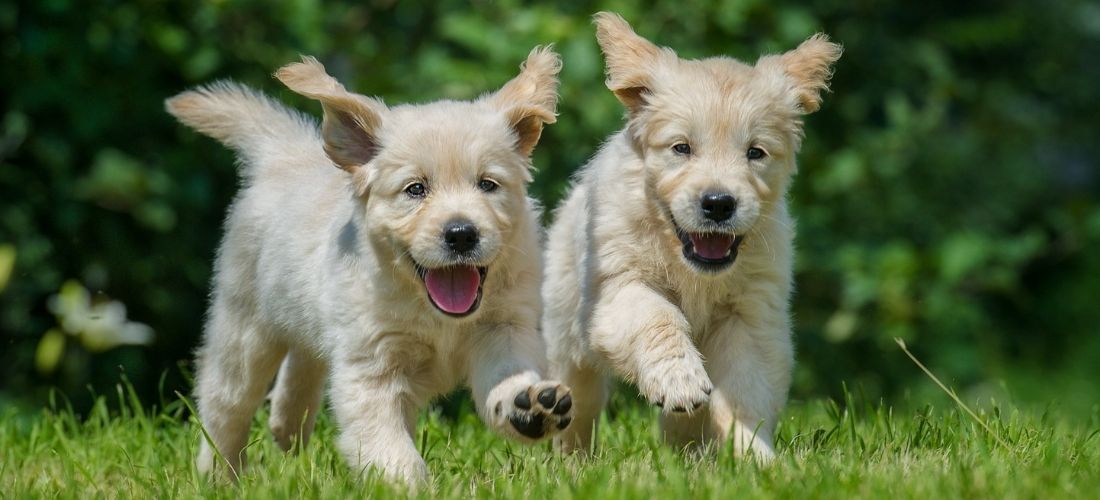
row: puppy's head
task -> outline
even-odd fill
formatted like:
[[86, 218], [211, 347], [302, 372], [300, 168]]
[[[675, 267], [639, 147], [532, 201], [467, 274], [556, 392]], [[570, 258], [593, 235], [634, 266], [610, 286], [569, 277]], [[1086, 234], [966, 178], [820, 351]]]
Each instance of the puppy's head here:
[[670, 49], [659, 47], [637, 35], [620, 16], [609, 13], [596, 14], [597, 38], [607, 62], [607, 85], [627, 109], [629, 134], [646, 167], [647, 185], [671, 218], [673, 243], [681, 246], [685, 261], [698, 271], [717, 272], [727, 269], [736, 258], [738, 246], [786, 192], [787, 181], [795, 169], [795, 158], [802, 136], [802, 116], [818, 109], [834, 63], [840, 57], [841, 47], [818, 33], [787, 54], [763, 56], [752, 66], [724, 56], [692, 61], [681, 59]]
[[467, 317], [479, 308], [484, 283], [502, 254], [510, 251], [527, 221], [526, 188], [531, 179], [531, 154], [545, 124], [555, 122], [560, 57], [549, 49], [536, 48], [531, 52], [518, 75], [499, 90], [473, 101], [440, 101], [421, 105], [385, 106], [381, 101], [346, 91], [314, 58], [281, 68], [275, 75], [294, 91], [320, 101], [324, 109], [322, 132], [325, 151], [336, 166], [350, 172], [350, 181], [365, 217], [369, 242], [380, 254], [393, 256], [394, 272], [423, 284], [425, 299], [446, 316]]

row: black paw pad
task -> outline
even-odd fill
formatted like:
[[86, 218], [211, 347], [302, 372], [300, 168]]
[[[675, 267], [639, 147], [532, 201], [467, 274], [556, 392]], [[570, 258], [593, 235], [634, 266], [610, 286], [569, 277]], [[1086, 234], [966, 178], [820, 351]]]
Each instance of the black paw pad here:
[[530, 438], [535, 439], [542, 437], [545, 433], [544, 418], [544, 414], [535, 414], [531, 415], [523, 414], [513, 414], [509, 420], [512, 425], [520, 434]]
[[538, 395], [538, 402], [545, 408], [549, 409], [554, 407], [556, 398], [556, 388], [548, 388], [541, 391]]
[[531, 408], [531, 404], [530, 397], [527, 390], [523, 390], [518, 394], [516, 396], [513, 403], [518, 408], [522, 409], [527, 410]]
[[567, 428], [571, 422], [571, 418], [567, 417], [565, 418], [564, 418], [558, 422], [557, 427], [559, 430], [563, 430]]
[[567, 413], [571, 408], [572, 404], [572, 399], [570, 394], [567, 394], [561, 398], [553, 408], [553, 413], [556, 415], [563, 415]]

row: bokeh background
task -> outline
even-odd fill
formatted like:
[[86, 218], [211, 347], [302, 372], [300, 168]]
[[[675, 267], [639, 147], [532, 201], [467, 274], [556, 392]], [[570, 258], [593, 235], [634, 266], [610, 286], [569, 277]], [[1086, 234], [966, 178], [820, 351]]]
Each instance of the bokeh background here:
[[559, 122], [547, 129], [534, 157], [539, 172], [531, 189], [550, 208], [561, 198], [570, 176], [621, 123], [622, 109], [605, 87], [589, 15], [600, 9], [619, 11], [644, 35], [689, 57], [728, 54], [751, 62], [761, 53], [785, 51], [819, 30], [846, 46], [822, 110], [808, 118], [800, 170], [790, 198], [799, 223], [795, 319], [799, 361], [792, 393], [794, 398], [839, 397], [846, 387], [871, 398], [902, 404], [942, 398], [892, 340], [899, 338], [968, 400], [988, 400], [1074, 412], [1096, 412], [1100, 361], [1100, 119], [1100, 3], [1074, 0], [927, 1], [873, 0], [584, 1], [531, 4], [514, 0], [474, 1], [108, 1], [37, 0], [0, 3], [0, 407], [34, 408], [46, 401], [52, 387], [78, 410], [126, 377], [150, 404], [189, 390], [190, 359], [199, 336], [222, 218], [237, 186], [233, 157], [221, 146], [178, 125], [163, 111], [162, 99], [191, 86], [219, 78], [239, 79], [317, 116], [319, 107], [292, 94], [270, 77], [273, 70], [305, 53], [318, 56], [349, 87], [392, 103], [475, 96], [508, 80], [532, 45], [554, 43], [564, 58]]

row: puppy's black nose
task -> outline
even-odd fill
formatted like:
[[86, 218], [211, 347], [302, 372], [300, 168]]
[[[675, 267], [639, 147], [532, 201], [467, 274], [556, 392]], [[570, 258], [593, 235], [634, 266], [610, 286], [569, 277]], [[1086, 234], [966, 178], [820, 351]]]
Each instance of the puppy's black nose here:
[[737, 204], [736, 199], [731, 195], [727, 193], [704, 193], [701, 199], [701, 207], [706, 218], [716, 222], [722, 222], [727, 220], [733, 215], [736, 210]]
[[472, 223], [465, 221], [455, 221], [446, 224], [443, 229], [444, 235], [444, 240], [448, 248], [458, 254], [464, 254], [469, 252], [475, 248], [479, 240], [479, 236], [477, 228]]

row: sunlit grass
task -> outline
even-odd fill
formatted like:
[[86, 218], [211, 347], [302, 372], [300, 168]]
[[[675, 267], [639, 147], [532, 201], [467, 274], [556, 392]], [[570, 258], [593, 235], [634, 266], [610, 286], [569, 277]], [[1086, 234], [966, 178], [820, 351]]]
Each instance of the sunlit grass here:
[[[523, 447], [492, 435], [467, 408], [452, 420], [431, 411], [422, 414], [417, 440], [433, 474], [433, 484], [421, 496], [564, 498], [691, 498], [802, 497], [1009, 498], [1094, 497], [1100, 489], [1100, 417], [1077, 423], [1042, 414], [992, 409], [978, 412], [994, 435], [959, 410], [924, 407], [910, 412], [849, 398], [842, 402], [822, 400], [792, 404], [783, 417], [778, 434], [779, 460], [770, 468], [735, 459], [726, 448], [700, 457], [686, 456], [659, 443], [655, 410], [618, 397], [612, 403], [613, 416], [602, 423], [597, 456], [587, 460], [557, 457], [547, 446]], [[116, 395], [101, 397], [87, 415], [79, 419], [61, 403], [34, 416], [7, 411], [0, 418], [0, 498], [29, 496], [166, 498], [187, 497], [258, 498], [380, 496], [405, 495], [372, 477], [361, 481], [344, 464], [333, 447], [335, 429], [330, 420], [322, 415], [315, 438], [302, 454], [286, 455], [277, 449], [262, 424], [266, 415], [257, 415], [248, 452], [250, 467], [237, 486], [211, 482], [195, 473], [192, 462], [201, 434], [181, 400], [169, 400], [150, 412], [121, 384]]]

